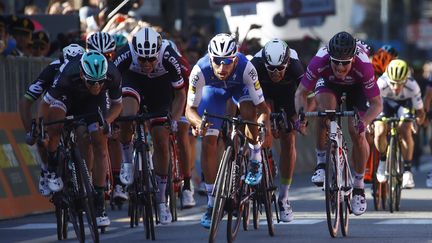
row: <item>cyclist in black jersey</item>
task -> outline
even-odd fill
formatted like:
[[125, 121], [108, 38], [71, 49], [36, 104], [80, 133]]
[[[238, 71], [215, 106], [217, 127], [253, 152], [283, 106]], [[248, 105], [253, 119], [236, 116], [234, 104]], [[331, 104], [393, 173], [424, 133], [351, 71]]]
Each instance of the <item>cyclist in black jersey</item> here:
[[[34, 145], [36, 140], [35, 134], [31, 131], [32, 121], [32, 117], [31, 110], [32, 106], [53, 83], [55, 78], [59, 73], [62, 65], [72, 59], [84, 53], [84, 48], [77, 44], [71, 44], [63, 48], [61, 56], [45, 67], [39, 75], [28, 87], [23, 98], [20, 100], [19, 108], [20, 116], [26, 132], [26, 143], [30, 145]], [[46, 152], [43, 146], [38, 146], [38, 151], [44, 163], [41, 166], [41, 175], [39, 181], [39, 191], [43, 196], [47, 196], [51, 195], [51, 191], [48, 186], [47, 179], [48, 172], [46, 162], [47, 161]], [[38, 117], [47, 117], [48, 106], [42, 101], [38, 110]]]
[[[178, 61], [178, 55], [167, 42], [163, 42], [159, 33], [149, 27], [144, 27], [138, 31], [133, 38], [132, 42], [120, 49], [116, 54], [115, 64], [123, 75], [123, 84], [122, 88], [123, 96], [123, 107], [122, 116], [133, 115], [137, 114], [141, 106], [146, 105], [148, 111], [152, 113], [159, 112], [170, 111], [171, 115], [173, 121], [178, 122], [182, 114], [186, 99], [186, 93], [184, 87], [184, 81], [181, 75], [181, 67]], [[161, 224], [169, 224], [172, 220], [172, 216], [166, 204], [165, 192], [167, 182], [169, 154], [168, 153], [168, 143], [169, 131], [163, 124], [167, 121], [163, 116], [162, 118], [151, 121], [151, 133], [154, 149], [154, 159], [156, 178], [159, 187], [159, 191], [156, 196], [156, 200], [158, 204], [158, 211]], [[133, 133], [132, 123], [124, 123], [120, 124], [120, 139], [122, 144], [123, 154], [120, 176], [121, 182], [129, 186], [133, 181], [132, 146], [131, 142]]]
[[[122, 108], [121, 83], [121, 75], [113, 63], [108, 61], [103, 55], [96, 51], [90, 51], [83, 54], [79, 60], [73, 60], [66, 65], [63, 71], [55, 81], [53, 85], [44, 96], [44, 102], [48, 103], [51, 99], [47, 122], [64, 119], [66, 115], [74, 115], [97, 114], [100, 109], [104, 115], [104, 127], [108, 127], [120, 113]], [[97, 226], [108, 226], [110, 222], [104, 210], [104, 192], [106, 185], [106, 173], [108, 170], [108, 154], [106, 129], [101, 129], [96, 115], [85, 119], [87, 126], [77, 129], [78, 138], [78, 145], [90, 171], [94, 187], [97, 194], [95, 200]], [[48, 126], [48, 169], [49, 173], [48, 185], [52, 191], [60, 191], [63, 186], [62, 179], [56, 175], [57, 157], [57, 147], [59, 143], [62, 129], [62, 124]], [[107, 92], [110, 105], [107, 109]], [[87, 131], [90, 136], [83, 136]]]
[[[256, 68], [265, 99], [267, 104], [273, 112], [280, 112], [282, 107], [292, 125], [297, 118], [295, 109], [294, 98], [297, 86], [304, 74], [304, 70], [299, 59], [296, 51], [292, 49], [283, 41], [279, 39], [273, 39], [266, 43], [263, 49], [258, 52], [251, 61]], [[295, 132], [291, 125], [291, 130], [272, 131], [274, 137], [280, 139], [281, 154], [280, 155], [280, 165], [281, 178], [280, 182], [278, 203], [281, 214], [280, 215], [281, 220], [285, 222], [289, 222], [293, 220], [292, 208], [288, 198], [288, 193], [292, 180], [296, 160], [295, 139]]]

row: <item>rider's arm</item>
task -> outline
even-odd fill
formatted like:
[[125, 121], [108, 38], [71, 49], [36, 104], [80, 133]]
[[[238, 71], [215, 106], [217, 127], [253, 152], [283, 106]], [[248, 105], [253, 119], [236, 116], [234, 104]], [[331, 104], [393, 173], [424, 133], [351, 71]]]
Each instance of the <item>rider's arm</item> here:
[[179, 121], [181, 116], [183, 115], [183, 109], [185, 105], [186, 99], [186, 92], [184, 88], [179, 88], [181, 89], [175, 89], [174, 93], [174, 97], [173, 102], [171, 108], [171, 112], [173, 120], [178, 121]]
[[304, 111], [309, 111], [307, 99], [307, 97], [310, 91], [309, 91], [301, 82], [297, 88], [295, 95], [295, 108], [297, 112], [301, 109], [303, 108]]
[[382, 110], [383, 108], [382, 99], [380, 95], [373, 97], [368, 99], [369, 103], [369, 107], [364, 115], [361, 119], [366, 126], [370, 124], [379, 114]]
[[205, 79], [203, 74], [199, 66], [196, 64], [193, 68], [191, 73], [189, 77], [189, 86], [187, 94], [187, 98], [186, 113], [185, 112], [186, 117], [189, 121], [193, 127], [199, 128], [201, 124], [201, 118], [197, 112], [197, 108], [201, 100], [202, 94], [202, 90], [205, 84]]
[[105, 119], [108, 124], [111, 124], [119, 115], [122, 109], [122, 91], [121, 87], [122, 79], [121, 75], [119, 71], [115, 66], [114, 64], [110, 62], [109, 65], [109, 69], [108, 69], [110, 80], [110, 85], [108, 89], [108, 96], [110, 100], [110, 107], [106, 115], [105, 114]]
[[19, 111], [22, 123], [23, 123], [25, 131], [28, 132], [30, 132], [31, 128], [31, 122], [32, 116], [31, 111], [31, 107], [34, 102], [32, 99], [28, 99], [27, 97], [23, 97], [20, 101], [19, 106]]
[[424, 107], [426, 112], [429, 112], [430, 110], [430, 105], [432, 101], [432, 86], [427, 85], [426, 91], [424, 99]]
[[423, 110], [425, 109], [418, 109], [416, 110], [415, 111], [416, 117], [416, 121], [418, 125], [422, 125], [425, 119], [426, 115], [425, 111]]

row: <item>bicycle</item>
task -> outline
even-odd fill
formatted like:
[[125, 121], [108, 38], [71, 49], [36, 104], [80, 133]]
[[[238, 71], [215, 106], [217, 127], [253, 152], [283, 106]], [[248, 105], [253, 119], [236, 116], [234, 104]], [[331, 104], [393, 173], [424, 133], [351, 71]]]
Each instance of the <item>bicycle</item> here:
[[129, 201], [128, 215], [130, 216], [130, 227], [138, 226], [140, 217], [142, 217], [146, 234], [146, 239], [150, 239], [155, 240], [155, 225], [159, 222], [157, 213], [156, 194], [158, 190], [154, 169], [152, 157], [152, 152], [148, 137], [147, 124], [148, 121], [153, 118], [166, 116], [166, 112], [162, 113], [143, 113], [131, 116], [123, 116], [116, 119], [117, 122], [121, 122], [132, 121], [136, 122], [133, 146], [134, 179], [133, 184], [128, 187]]
[[352, 212], [350, 201], [351, 201], [353, 186], [352, 176], [349, 165], [347, 154], [347, 145], [342, 133], [341, 126], [341, 117], [355, 117], [355, 120], [358, 121], [358, 114], [354, 111], [347, 111], [325, 110], [327, 111], [305, 112], [300, 114], [301, 120], [304, 117], [323, 117], [329, 120], [329, 127], [326, 152], [325, 177], [324, 185], [326, 208], [327, 224], [331, 237], [336, 237], [339, 227], [339, 222], [341, 225], [341, 232], [343, 236], [347, 236], [349, 227], [349, 216]]
[[[392, 213], [400, 210], [400, 204], [402, 188], [402, 182], [404, 170], [404, 167], [402, 158], [402, 154], [400, 146], [400, 140], [399, 135], [397, 130], [399, 122], [415, 122], [415, 118], [411, 117], [382, 117], [373, 121], [381, 121], [389, 124], [389, 142], [387, 147], [386, 170], [386, 174], [388, 174], [387, 187], [388, 196], [387, 203], [388, 201], [389, 211]], [[414, 128], [414, 133], [416, 132]]]
[[259, 126], [261, 135], [260, 138], [264, 137], [265, 128], [263, 124], [247, 121], [237, 117], [231, 117], [214, 115], [210, 114], [205, 111], [202, 118], [202, 130], [208, 121], [208, 117], [224, 120], [230, 124], [227, 128], [225, 139], [225, 148], [218, 170], [216, 177], [215, 184], [212, 194], [215, 198], [209, 236], [209, 242], [214, 242], [219, 227], [225, 211], [227, 212], [227, 241], [232, 243], [235, 239], [242, 221], [243, 210], [255, 192], [246, 184], [244, 180], [246, 176], [247, 167], [249, 155], [249, 148], [246, 135], [241, 131], [240, 126], [247, 125]]
[[[180, 205], [183, 210], [182, 199], [181, 187], [183, 179], [180, 170], [179, 159], [179, 155], [177, 143], [177, 139], [174, 131], [170, 128], [167, 129], [170, 129], [169, 140], [169, 170], [167, 188], [166, 194], [169, 204], [170, 211], [172, 215], [172, 222], [176, 222], [178, 218], [177, 209], [177, 198], [181, 199], [180, 200]], [[169, 118], [170, 121], [170, 117]]]
[[[273, 203], [277, 222], [280, 222], [279, 212], [275, 192], [277, 188], [274, 183], [274, 178], [277, 173], [277, 168], [272, 158], [272, 152], [270, 148], [263, 148], [261, 152], [263, 160], [263, 169], [262, 171], [263, 175], [261, 183], [256, 187], [254, 196], [253, 196], [251, 201], [252, 205], [252, 216], [254, 229], [258, 229], [259, 216], [262, 212], [262, 206], [263, 204], [266, 217], [269, 235], [274, 237], [273, 211], [272, 213], [271, 203], [272, 205]], [[293, 128], [292, 124], [288, 119], [286, 113], [282, 107], [280, 113], [271, 113], [270, 118], [272, 129], [279, 130], [284, 129], [285, 132], [290, 132]], [[249, 203], [245, 206], [243, 221], [243, 227], [246, 232], [248, 230], [249, 220], [249, 210], [250, 206]]]
[[[94, 242], [99, 242], [99, 234], [98, 227], [96, 223], [96, 215], [94, 203], [95, 192], [87, 166], [76, 144], [77, 138], [75, 133], [75, 129], [80, 126], [87, 125], [82, 119], [91, 116], [95, 116], [95, 114], [87, 114], [78, 116], [68, 116], [64, 119], [45, 123], [41, 119], [40, 123], [42, 128], [51, 125], [63, 123], [64, 125], [59, 149], [58, 168], [57, 172], [61, 177], [64, 183], [64, 187], [62, 191], [54, 194], [53, 201], [56, 207], [57, 229], [58, 237], [60, 232], [65, 240], [67, 237], [67, 221], [71, 222], [78, 240], [85, 243], [85, 235], [83, 218], [83, 214], [85, 214], [92, 238]], [[42, 129], [40, 141], [45, 139], [43, 129]], [[104, 227], [100, 229], [104, 233]]]

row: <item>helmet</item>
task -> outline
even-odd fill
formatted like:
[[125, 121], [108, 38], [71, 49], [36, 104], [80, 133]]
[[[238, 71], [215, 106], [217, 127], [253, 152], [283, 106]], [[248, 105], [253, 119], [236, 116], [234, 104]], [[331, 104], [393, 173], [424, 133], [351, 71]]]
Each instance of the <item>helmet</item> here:
[[398, 55], [398, 53], [394, 47], [390, 45], [384, 45], [379, 49], [382, 50], [386, 52], [394, 57], [397, 57]]
[[101, 80], [106, 79], [107, 70], [108, 68], [108, 64], [107, 60], [104, 55], [96, 51], [91, 51], [87, 52], [81, 57], [80, 62], [80, 67], [83, 75], [86, 80], [92, 82], [90, 81], [96, 82]]
[[162, 43], [162, 38], [158, 32], [149, 27], [145, 27], [141, 29], [140, 29], [133, 38], [132, 43], [133, 49], [136, 54], [141, 57], [147, 58], [156, 57], [159, 53]]
[[273, 66], [279, 66], [287, 64], [290, 57], [290, 49], [286, 42], [283, 41], [279, 39], [274, 39], [266, 43], [262, 51], [262, 56], [267, 64]]
[[220, 33], [222, 34], [218, 34], [210, 40], [210, 42], [208, 46], [208, 52], [210, 56], [217, 57], [232, 57], [236, 55], [237, 51], [237, 43], [234, 37], [230, 35], [225, 33]]
[[77, 44], [70, 44], [62, 49], [63, 57], [66, 60], [71, 59], [69, 58], [75, 57], [84, 53], [85, 51], [85, 49], [81, 46]]
[[408, 75], [409, 70], [408, 65], [404, 60], [398, 59], [396, 59], [391, 61], [387, 67], [386, 72], [386, 73], [390, 80], [396, 83], [405, 83]]
[[352, 36], [352, 35], [344, 31], [338, 33], [331, 38], [328, 45], [328, 51], [331, 57], [342, 60], [351, 58], [355, 55], [356, 47], [356, 41]]
[[113, 36], [115, 40], [116, 48], [119, 48], [125, 46], [128, 42], [127, 37], [122, 34], [114, 34]]
[[372, 65], [376, 74], [379, 76], [380, 76], [385, 72], [386, 68], [388, 65], [395, 57], [391, 55], [387, 52], [382, 49], [379, 49], [377, 53], [375, 53], [372, 57]]
[[96, 32], [92, 34], [87, 38], [86, 43], [87, 50], [93, 50], [98, 51], [103, 54], [111, 52], [114, 52], [116, 47], [115, 39], [109, 34], [105, 32]]

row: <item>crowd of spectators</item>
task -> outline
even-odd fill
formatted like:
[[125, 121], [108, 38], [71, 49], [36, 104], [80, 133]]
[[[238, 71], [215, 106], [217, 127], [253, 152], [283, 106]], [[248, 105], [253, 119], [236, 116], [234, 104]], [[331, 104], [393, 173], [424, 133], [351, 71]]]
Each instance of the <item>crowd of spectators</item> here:
[[[21, 10], [16, 10], [13, 15], [9, 15], [5, 14], [5, 7], [0, 0], [0, 55], [5, 56], [11, 55], [16, 56], [51, 57], [57, 57], [61, 49], [65, 46], [71, 43], [77, 43], [84, 46], [86, 36], [96, 31], [103, 31], [113, 34], [122, 34], [130, 40], [135, 32], [144, 26], [152, 26], [165, 38], [170, 39], [175, 42], [182, 54], [193, 64], [207, 51], [207, 43], [213, 34], [210, 27], [206, 25], [201, 26], [194, 24], [181, 34], [175, 30], [171, 30], [167, 31], [160, 26], [154, 26], [151, 23], [143, 21], [138, 13], [143, 0], [131, 1], [134, 4], [128, 4], [114, 14], [110, 14], [122, 0], [115, 0], [107, 1], [106, 5], [101, 4], [100, 0], [87, 0], [85, 6], [73, 6], [76, 1], [68, 0], [51, 0], [46, 3], [45, 8], [33, 3], [38, 1], [25, 1], [31, 4], [24, 5]], [[49, 31], [34, 18], [33, 15], [75, 15], [80, 22], [80, 30], [73, 32], [66, 30], [56, 36], [52, 36]]]

